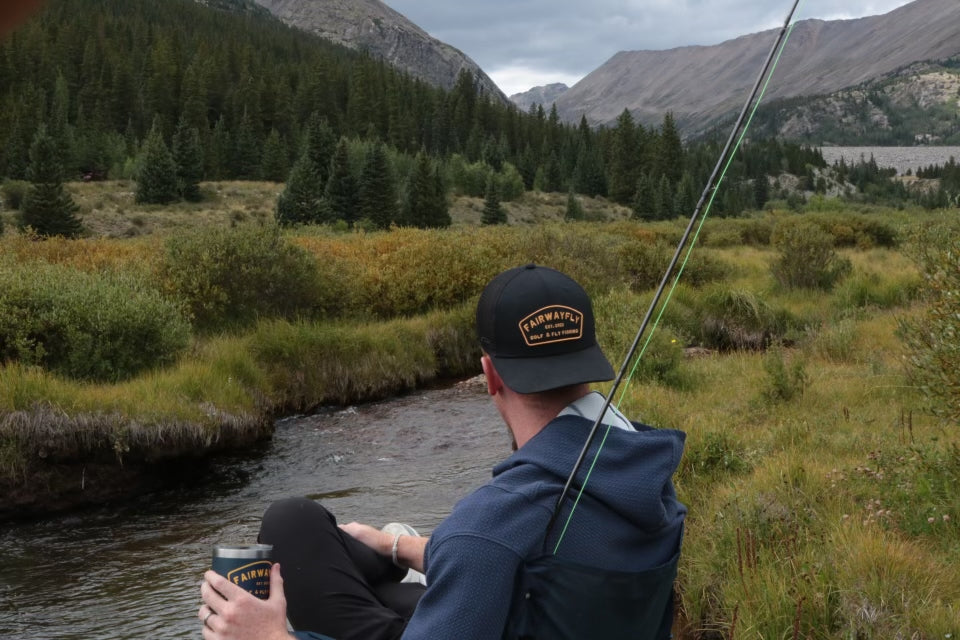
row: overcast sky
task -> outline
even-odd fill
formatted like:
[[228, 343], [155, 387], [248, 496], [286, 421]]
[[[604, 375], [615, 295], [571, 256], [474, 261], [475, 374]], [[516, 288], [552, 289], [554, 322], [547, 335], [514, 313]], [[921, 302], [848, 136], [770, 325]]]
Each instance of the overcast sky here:
[[[389, 5], [436, 38], [459, 49], [471, 58], [509, 95], [554, 82], [562, 82], [570, 86], [621, 50], [657, 50], [689, 45], [710, 45], [743, 35], [781, 26], [792, 5], [791, 0], [383, 0]], [[905, 0], [802, 0], [796, 19], [847, 19], [886, 13], [909, 2]]]

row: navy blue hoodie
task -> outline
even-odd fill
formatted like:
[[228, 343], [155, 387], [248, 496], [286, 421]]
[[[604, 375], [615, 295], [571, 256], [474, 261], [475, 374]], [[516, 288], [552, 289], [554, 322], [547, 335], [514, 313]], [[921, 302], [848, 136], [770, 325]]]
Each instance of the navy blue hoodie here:
[[[591, 428], [592, 421], [568, 414], [555, 419], [515, 453], [494, 468], [492, 480], [459, 502], [431, 536], [424, 555], [428, 587], [403, 635], [403, 640], [500, 640], [510, 611], [517, 574], [523, 560], [537, 556], [544, 548], [543, 535], [552, 510]], [[640, 571], [666, 563], [679, 548], [686, 509], [677, 499], [671, 478], [681, 459], [685, 435], [681, 432], [655, 429], [634, 423], [637, 432], [612, 427], [604, 440], [605, 428], [601, 428], [584, 466], [585, 473], [602, 441], [602, 451], [556, 555], [579, 564], [620, 571]], [[566, 521], [565, 513], [555, 528], [547, 547], [551, 550]]]

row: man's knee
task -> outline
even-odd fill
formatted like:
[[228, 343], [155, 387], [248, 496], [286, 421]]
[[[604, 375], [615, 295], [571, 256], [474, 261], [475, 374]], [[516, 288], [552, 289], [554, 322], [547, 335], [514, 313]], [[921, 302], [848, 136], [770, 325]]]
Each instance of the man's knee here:
[[268, 507], [262, 519], [259, 540], [264, 543], [268, 543], [286, 534], [307, 531], [318, 532], [326, 528], [336, 529], [336, 519], [320, 504], [316, 501], [301, 497], [296, 497], [276, 501]]

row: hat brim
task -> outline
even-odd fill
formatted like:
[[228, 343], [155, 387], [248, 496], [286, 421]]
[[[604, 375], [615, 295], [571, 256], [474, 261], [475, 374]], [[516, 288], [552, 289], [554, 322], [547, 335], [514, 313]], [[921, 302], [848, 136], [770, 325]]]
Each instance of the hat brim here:
[[613, 369], [597, 344], [576, 352], [537, 358], [526, 357], [514, 358], [491, 355], [496, 371], [511, 390], [523, 394], [535, 393], [578, 384], [611, 380], [615, 377]]

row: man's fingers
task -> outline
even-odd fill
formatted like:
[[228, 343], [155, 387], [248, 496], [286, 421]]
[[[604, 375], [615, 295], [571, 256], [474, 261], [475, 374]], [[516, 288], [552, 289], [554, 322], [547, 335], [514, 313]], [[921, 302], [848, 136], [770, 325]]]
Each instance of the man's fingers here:
[[[234, 584], [219, 574], [211, 570], [207, 570], [204, 575], [205, 584], [212, 588], [221, 599], [229, 601], [234, 600], [247, 593], [244, 589]], [[203, 586], [200, 590], [203, 591]]]
[[201, 621], [203, 629], [202, 631], [205, 638], [209, 632], [213, 632], [217, 630], [217, 627], [220, 623], [219, 617], [217, 613], [206, 604], [201, 606], [198, 612], [198, 617]]
[[270, 581], [270, 600], [285, 599], [283, 588], [283, 580], [280, 569], [279, 563], [274, 563], [271, 568]]

